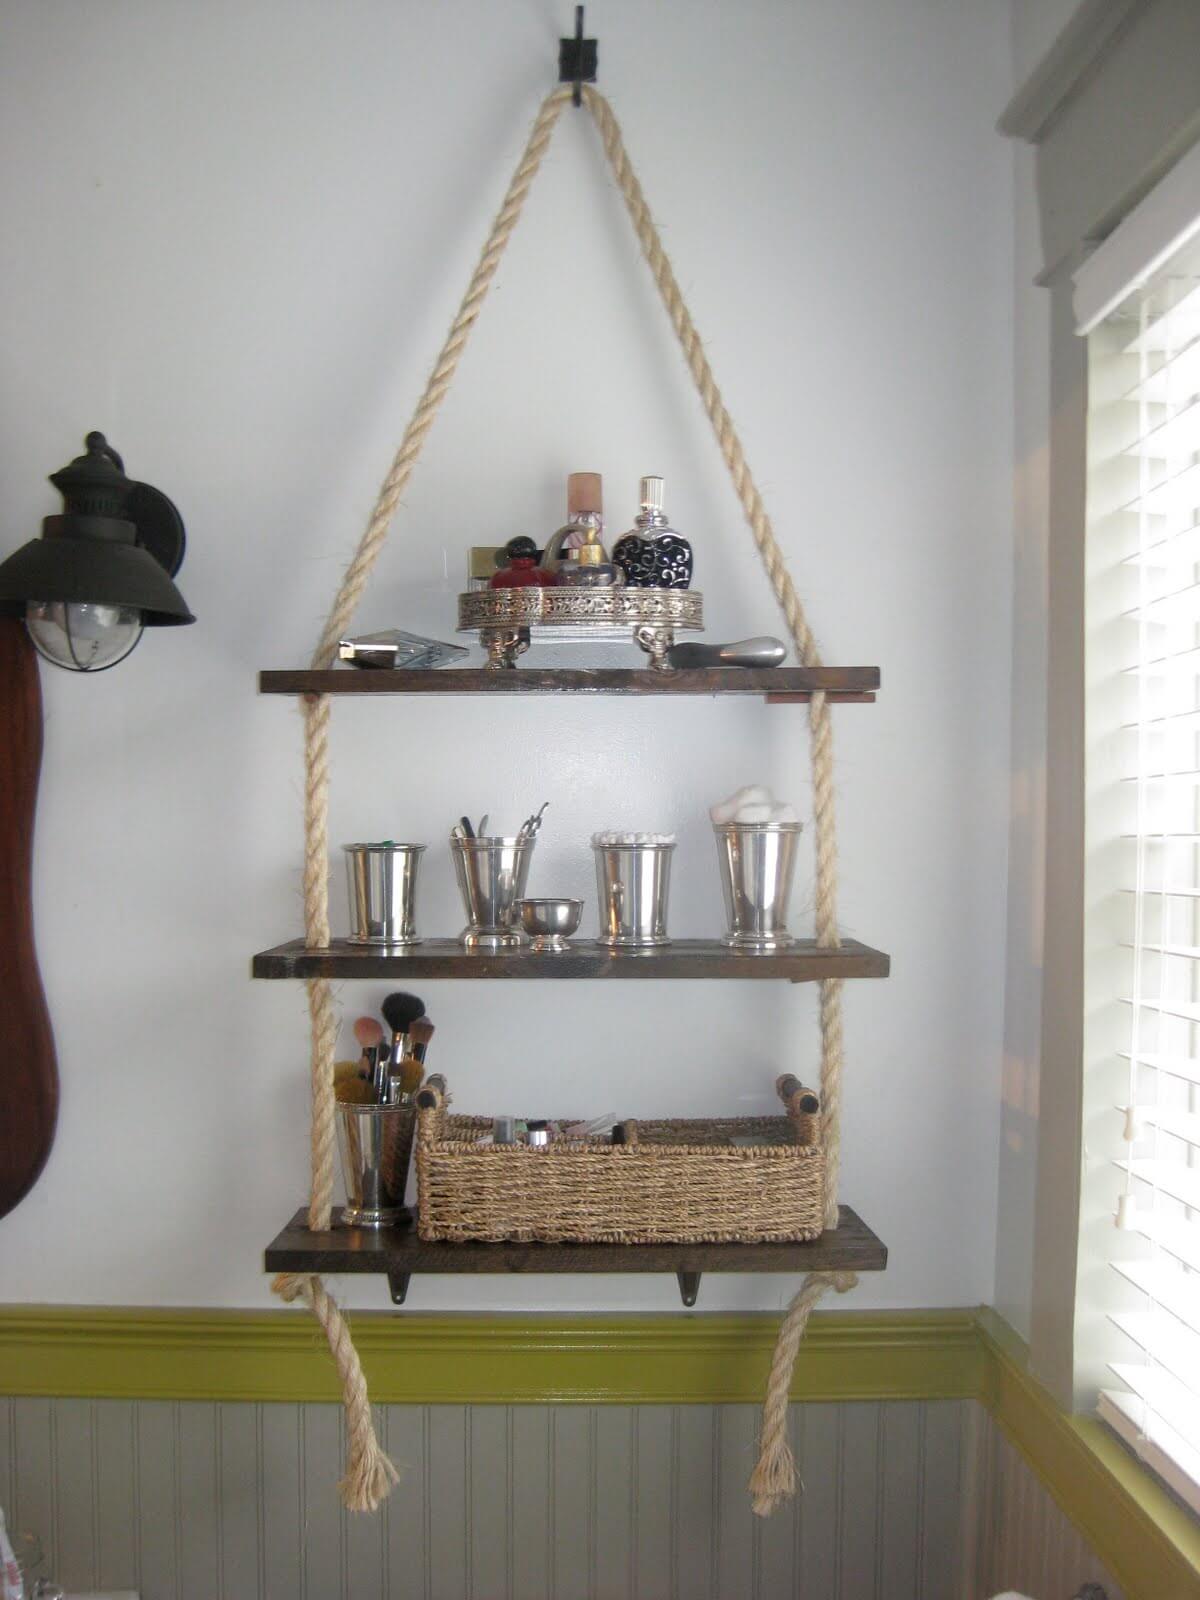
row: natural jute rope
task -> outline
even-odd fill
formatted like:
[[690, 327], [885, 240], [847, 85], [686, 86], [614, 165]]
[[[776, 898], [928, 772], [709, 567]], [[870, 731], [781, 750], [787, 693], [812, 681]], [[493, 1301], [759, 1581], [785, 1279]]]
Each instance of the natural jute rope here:
[[[452, 382], [469, 336], [571, 90], [561, 87], [544, 100], [448, 337], [385, 479], [371, 518], [344, 576], [311, 663], [314, 669], [327, 668], [354, 614], [433, 420]], [[596, 122], [612, 169], [734, 482], [743, 509], [803, 665], [820, 666], [818, 650], [755, 484], [627, 154], [612, 110], [602, 95], [586, 86], [583, 99]], [[284, 1275], [272, 1287], [286, 1299], [305, 1298], [324, 1328], [341, 1377], [348, 1420], [348, 1468], [340, 1490], [349, 1509], [374, 1510], [395, 1480], [395, 1470], [377, 1445], [363, 1375], [340, 1312], [315, 1275]], [[787, 1398], [795, 1356], [811, 1307], [832, 1280], [842, 1290], [854, 1283], [853, 1274], [813, 1274], [807, 1279], [786, 1318], [776, 1350], [764, 1413], [762, 1452], [755, 1476], [755, 1509], [766, 1514], [793, 1486], [794, 1470], [785, 1435]], [[306, 745], [304, 904], [306, 945], [318, 948], [328, 945], [328, 761], [329, 697], [309, 695], [304, 702]], [[307, 983], [311, 1022], [312, 1164], [309, 1227], [324, 1232], [330, 1224], [334, 1161], [335, 1113], [333, 1074], [337, 1024], [329, 981], [317, 977]], [[830, 712], [823, 692], [816, 692], [810, 703], [816, 866], [815, 932], [821, 946], [837, 947], [836, 849]], [[842, 1069], [841, 980], [823, 980], [821, 987], [822, 1103], [828, 1178], [825, 1225], [836, 1228]]]

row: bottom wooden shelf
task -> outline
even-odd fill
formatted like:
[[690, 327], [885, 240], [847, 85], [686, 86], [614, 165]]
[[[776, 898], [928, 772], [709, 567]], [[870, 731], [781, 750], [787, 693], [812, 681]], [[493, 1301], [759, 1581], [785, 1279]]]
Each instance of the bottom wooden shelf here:
[[306, 1225], [306, 1211], [301, 1208], [265, 1250], [265, 1267], [268, 1272], [358, 1273], [387, 1275], [393, 1303], [403, 1305], [412, 1274], [589, 1273], [676, 1273], [685, 1306], [695, 1304], [702, 1272], [768, 1272], [802, 1274], [812, 1270], [884, 1271], [888, 1249], [852, 1209], [839, 1208], [839, 1226], [808, 1242], [625, 1245], [621, 1244], [461, 1243], [424, 1242], [409, 1228], [373, 1230], [340, 1226], [340, 1208], [335, 1208], [333, 1226], [326, 1232], [311, 1232]]

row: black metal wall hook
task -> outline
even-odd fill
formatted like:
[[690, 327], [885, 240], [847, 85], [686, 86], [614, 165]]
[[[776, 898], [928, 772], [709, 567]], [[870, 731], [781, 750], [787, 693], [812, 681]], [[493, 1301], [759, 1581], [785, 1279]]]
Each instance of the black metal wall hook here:
[[582, 103], [582, 83], [595, 83], [597, 75], [598, 47], [596, 39], [584, 39], [584, 5], [575, 6], [575, 33], [573, 38], [560, 38], [559, 73], [559, 83], [573, 83], [572, 104], [578, 108]]

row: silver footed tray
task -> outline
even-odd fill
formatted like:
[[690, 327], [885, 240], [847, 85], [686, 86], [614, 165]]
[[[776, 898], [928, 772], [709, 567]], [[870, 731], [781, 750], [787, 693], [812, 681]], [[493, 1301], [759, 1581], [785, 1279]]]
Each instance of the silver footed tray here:
[[582, 637], [595, 641], [610, 629], [614, 641], [631, 637], [649, 655], [651, 668], [672, 671], [666, 657], [678, 631], [703, 631], [703, 595], [697, 590], [648, 588], [589, 588], [568, 586], [547, 588], [491, 589], [462, 592], [458, 598], [458, 632], [478, 632], [486, 650], [490, 669], [515, 668], [518, 656], [528, 649], [534, 628], [579, 629]]

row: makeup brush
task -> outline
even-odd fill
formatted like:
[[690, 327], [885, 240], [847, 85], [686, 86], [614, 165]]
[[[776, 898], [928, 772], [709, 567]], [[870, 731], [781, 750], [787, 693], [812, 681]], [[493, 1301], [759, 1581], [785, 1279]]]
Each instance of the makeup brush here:
[[361, 1015], [353, 1024], [354, 1036], [362, 1052], [360, 1063], [363, 1076], [368, 1078], [372, 1075], [377, 1057], [373, 1060], [370, 1053], [373, 1049], [377, 1053], [384, 1043], [384, 1030], [376, 1018]]
[[420, 1087], [423, 1077], [423, 1069], [419, 1061], [412, 1055], [403, 1057], [398, 1069], [393, 1070], [392, 1077], [393, 1085], [398, 1080], [401, 1094], [407, 1097], [413, 1096]]
[[403, 1057], [407, 1053], [408, 1033], [413, 1023], [425, 1014], [425, 1004], [419, 997], [405, 992], [396, 992], [386, 997], [381, 1007], [384, 1018], [391, 1032], [390, 1062], [394, 1068], [398, 1068]]
[[414, 1021], [409, 1030], [409, 1037], [412, 1055], [420, 1065], [424, 1065], [429, 1044], [435, 1031], [435, 1026], [426, 1015]]
[[337, 1061], [334, 1066], [334, 1087], [335, 1097], [339, 1102], [362, 1103], [371, 1103], [375, 1098], [375, 1093], [371, 1083], [360, 1076], [360, 1061]]
[[384, 1032], [382, 1026], [376, 1018], [367, 1016], [359, 1016], [352, 1025], [355, 1038], [360, 1047], [364, 1051], [370, 1047], [382, 1044], [384, 1040]]

